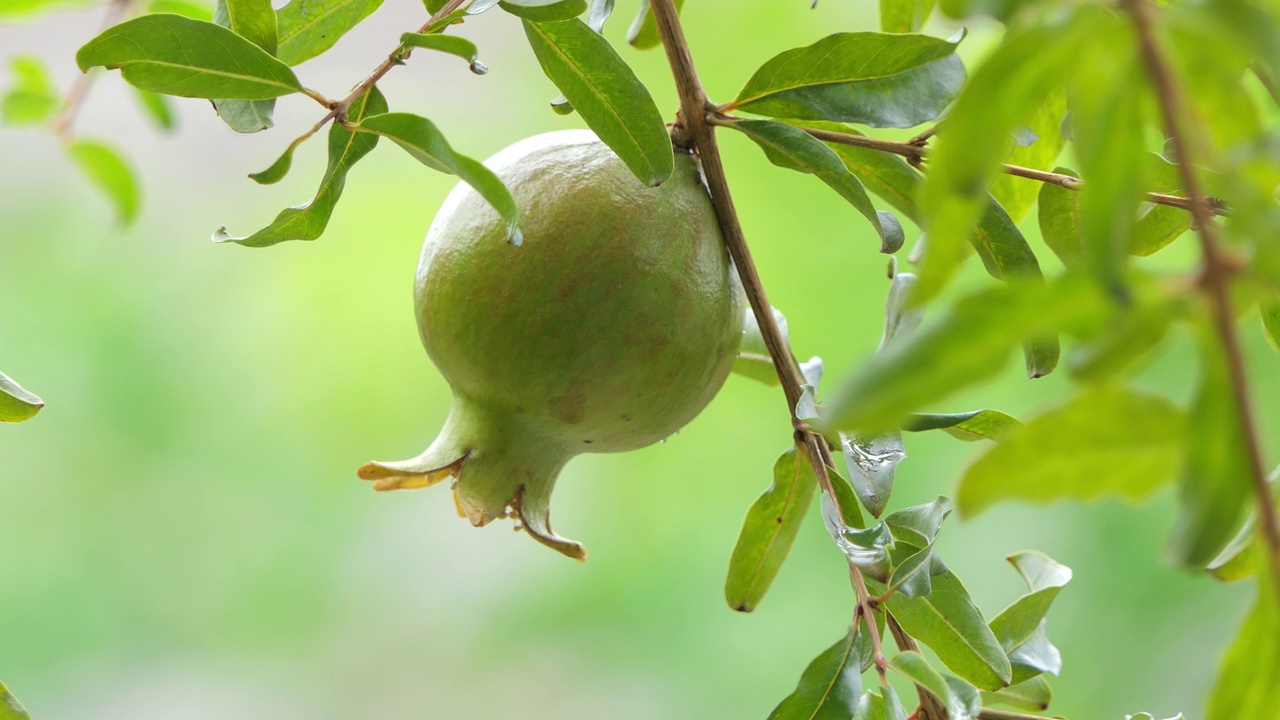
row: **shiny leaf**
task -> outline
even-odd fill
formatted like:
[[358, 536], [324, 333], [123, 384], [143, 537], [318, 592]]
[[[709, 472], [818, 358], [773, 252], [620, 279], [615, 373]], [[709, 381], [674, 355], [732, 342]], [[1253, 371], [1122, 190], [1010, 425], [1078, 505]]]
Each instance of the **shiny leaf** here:
[[38, 413], [45, 403], [37, 396], [24, 388], [4, 374], [0, 372], [0, 422], [21, 422], [29, 419]]
[[[739, 352], [733, 366], [733, 372], [753, 379], [770, 386], [780, 386], [780, 381], [753, 310], [749, 306], [745, 308], [745, 316], [742, 342], [739, 347]], [[788, 325], [785, 317], [777, 308], [771, 308], [774, 320], [781, 330], [783, 340], [787, 341]]]
[[663, 118], [645, 87], [604, 38], [580, 20], [572, 19], [558, 22], [539, 22], [523, 21], [526, 35], [544, 71], [578, 112], [586, 123], [627, 165], [642, 182], [654, 187], [669, 177], [674, 167], [673, 149]]
[[773, 472], [773, 483], [748, 511], [730, 560], [725, 589], [726, 599], [730, 607], [741, 612], [750, 612], [759, 604], [785, 560], [812, 502], [818, 483], [809, 462], [792, 447], [776, 461]]
[[885, 525], [890, 528], [895, 538], [920, 547], [926, 547], [933, 544], [943, 523], [953, 508], [950, 498], [943, 496], [939, 496], [929, 503], [913, 506], [895, 511], [884, 518]]
[[863, 693], [853, 716], [854, 720], [906, 720], [906, 711], [892, 686], [883, 685], [877, 690], [869, 690]]
[[918, 413], [909, 415], [901, 428], [905, 431], [917, 432], [936, 429], [943, 430], [954, 437], [964, 441], [992, 440], [1001, 441], [1023, 424], [1008, 414], [999, 411], [986, 409], [954, 414], [928, 414]]

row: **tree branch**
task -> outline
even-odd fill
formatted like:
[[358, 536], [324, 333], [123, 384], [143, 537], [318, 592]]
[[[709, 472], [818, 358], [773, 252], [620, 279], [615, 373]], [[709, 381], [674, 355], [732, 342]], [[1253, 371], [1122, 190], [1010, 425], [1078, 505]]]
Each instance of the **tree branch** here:
[[1230, 384], [1238, 420], [1241, 424], [1252, 483], [1255, 489], [1262, 540], [1268, 556], [1273, 582], [1280, 593], [1280, 525], [1267, 480], [1249, 396], [1244, 361], [1237, 334], [1230, 296], [1231, 263], [1224, 254], [1212, 210], [1199, 191], [1199, 180], [1196, 175], [1193, 151], [1182, 123], [1182, 100], [1170, 69], [1155, 40], [1150, 5], [1144, 0], [1124, 0], [1123, 4], [1132, 16], [1137, 32], [1142, 58], [1157, 95], [1168, 135], [1178, 159], [1184, 187], [1191, 196], [1191, 210], [1197, 229], [1203, 260], [1203, 286], [1211, 301], [1215, 328], [1227, 360]]
[[[727, 248], [733, 260], [784, 391], [798, 446], [804, 448], [820, 485], [844, 518], [852, 517], [857, 508], [842, 508], [837, 499], [828, 469], [832, 464], [829, 448], [821, 435], [810, 431], [805, 423], [795, 416], [795, 408], [802, 395], [803, 376], [773, 316], [771, 306], [749, 249], [733, 203], [713, 129], [707, 119], [710, 105], [697, 74], [672, 0], [651, 0], [651, 9], [673, 74], [681, 105], [675, 132], [681, 145], [686, 140], [700, 158], [712, 201]], [[859, 611], [867, 622], [879, 673], [885, 676], [884, 657], [874, 620], [874, 607], [859, 569], [849, 561], [849, 569], [858, 601]]]
[[[930, 149], [918, 143], [916, 139], [906, 142], [899, 142], [821, 129], [797, 126], [801, 130], [824, 142], [839, 144], [899, 155], [906, 158], [913, 166], [931, 154]], [[1007, 174], [1059, 186], [1071, 190], [1078, 190], [1084, 186], [1084, 180], [1068, 175], [1056, 173], [1006, 163], [1001, 165], [1002, 171]], [[1160, 193], [1150, 192], [1146, 194], [1146, 201], [1156, 204], [1168, 206], [1190, 211], [1193, 203], [1191, 198]], [[1212, 215], [1227, 215], [1226, 206], [1222, 201], [1211, 196], [1201, 196]], [[713, 125], [730, 126], [741, 118], [717, 114], [710, 121]]]
[[[86, 98], [96, 76], [97, 72], [87, 72], [78, 76], [64, 99], [62, 108], [50, 124], [54, 135], [66, 143], [73, 139], [72, 127], [76, 117]], [[119, 22], [132, 10], [135, 0], [109, 0], [101, 31], [105, 31]]]

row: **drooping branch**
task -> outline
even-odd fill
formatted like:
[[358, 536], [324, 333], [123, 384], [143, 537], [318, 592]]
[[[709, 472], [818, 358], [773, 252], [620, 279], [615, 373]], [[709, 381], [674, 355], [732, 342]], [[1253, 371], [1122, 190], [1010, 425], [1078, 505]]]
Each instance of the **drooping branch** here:
[[1280, 593], [1280, 524], [1267, 479], [1249, 395], [1245, 366], [1230, 299], [1230, 281], [1234, 266], [1224, 253], [1212, 210], [1199, 191], [1199, 180], [1195, 173], [1194, 151], [1184, 126], [1182, 100], [1172, 72], [1155, 39], [1151, 6], [1145, 0], [1123, 0], [1135, 24], [1142, 58], [1158, 99], [1166, 130], [1177, 157], [1184, 187], [1191, 197], [1191, 209], [1200, 241], [1203, 264], [1202, 285], [1211, 302], [1215, 329], [1226, 358], [1235, 411], [1242, 429], [1251, 478], [1255, 490], [1262, 544], [1265, 548], [1276, 589]]
[[[905, 143], [822, 129], [798, 126], [801, 130], [824, 142], [862, 148], [902, 156], [915, 165], [931, 154], [930, 149], [922, 144], [918, 137], [928, 138], [923, 134]], [[1083, 187], [1085, 180], [1068, 175], [1005, 163], [1001, 165], [1001, 170], [1006, 174], [1055, 185], [1071, 190], [1078, 190]], [[1191, 211], [1193, 202], [1191, 198], [1155, 192], [1148, 192], [1145, 199], [1149, 202]], [[1209, 196], [1199, 196], [1207, 206], [1211, 215], [1227, 215], [1226, 206], [1220, 199]], [[717, 114], [710, 119], [714, 125], [729, 126], [740, 118]]]
[[[710, 195], [727, 248], [733, 260], [782, 386], [795, 432], [796, 443], [805, 450], [822, 490], [845, 518], [852, 509], [840, 507], [828, 470], [833, 464], [827, 443], [821, 435], [810, 431], [805, 423], [796, 416], [796, 407], [802, 396], [803, 376], [774, 317], [767, 294], [758, 273], [734, 206], [713, 128], [707, 120], [710, 104], [698, 76], [672, 0], [651, 0], [651, 9], [675, 80], [681, 107], [675, 134], [688, 143], [700, 158]], [[874, 617], [874, 607], [859, 569], [849, 561], [849, 570], [858, 601], [859, 612], [864, 619], [873, 648], [876, 668], [884, 681], [886, 663]]]

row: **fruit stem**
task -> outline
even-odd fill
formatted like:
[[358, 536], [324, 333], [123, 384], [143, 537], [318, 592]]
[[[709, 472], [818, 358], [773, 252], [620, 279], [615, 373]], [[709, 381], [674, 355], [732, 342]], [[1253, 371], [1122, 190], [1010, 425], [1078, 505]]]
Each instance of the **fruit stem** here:
[[[798, 448], [805, 450], [823, 492], [829, 496], [845, 524], [863, 525], [858, 507], [841, 507], [828, 470], [833, 464], [829, 448], [823, 436], [810, 430], [796, 415], [796, 407], [802, 396], [803, 375], [773, 315], [771, 305], [757, 270], [734, 206], [713, 129], [707, 118], [716, 108], [708, 99], [697, 75], [673, 0], [651, 0], [650, 7], [675, 80], [681, 104], [679, 124], [688, 137], [701, 160], [710, 195], [728, 251], [733, 260], [785, 394]], [[874, 620], [874, 607], [859, 569], [846, 557], [861, 615], [867, 622], [875, 656], [884, 657]], [[877, 663], [877, 670], [884, 676], [885, 668]]]

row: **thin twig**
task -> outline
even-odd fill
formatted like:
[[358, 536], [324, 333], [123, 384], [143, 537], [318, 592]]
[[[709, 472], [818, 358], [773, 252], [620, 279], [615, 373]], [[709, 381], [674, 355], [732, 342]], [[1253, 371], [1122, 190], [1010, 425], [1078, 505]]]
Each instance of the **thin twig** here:
[[[98, 73], [90, 71], [78, 76], [65, 98], [60, 113], [51, 121], [51, 128], [55, 136], [67, 143], [72, 139], [72, 127], [79, 110], [83, 105], [94, 80]], [[121, 21], [134, 5], [134, 0], [109, 0], [100, 34]]]
[[1157, 95], [1166, 130], [1178, 159], [1183, 185], [1192, 198], [1190, 207], [1195, 223], [1203, 257], [1202, 282], [1212, 304], [1215, 329], [1227, 360], [1230, 385], [1238, 421], [1241, 426], [1250, 473], [1255, 490], [1262, 537], [1276, 589], [1280, 593], [1280, 525], [1267, 480], [1249, 396], [1245, 365], [1239, 342], [1230, 296], [1230, 281], [1234, 266], [1224, 253], [1211, 209], [1199, 192], [1199, 180], [1194, 171], [1193, 151], [1182, 123], [1182, 101], [1172, 73], [1155, 40], [1150, 5], [1144, 0], [1124, 0], [1125, 5], [1133, 18], [1144, 63]]
[[[844, 517], [856, 510], [850, 508], [840, 508], [828, 470], [831, 458], [825, 439], [819, 434], [810, 431], [794, 412], [802, 394], [803, 377], [778, 326], [736, 213], [713, 129], [707, 120], [709, 103], [697, 74], [672, 0], [651, 0], [651, 8], [674, 78], [681, 104], [679, 128], [675, 128], [679, 143], [687, 141], [698, 154], [726, 245], [735, 265], [783, 388], [798, 445], [804, 448], [820, 485]], [[883, 653], [873, 619], [874, 608], [859, 569], [850, 562], [849, 567], [860, 610], [868, 626], [879, 673], [884, 674]]]
[[[930, 149], [912, 141], [904, 142], [893, 141], [822, 129], [797, 127], [814, 137], [825, 142], [873, 150], [902, 156], [915, 165], [931, 154]], [[1084, 186], [1084, 180], [1069, 175], [1040, 170], [1006, 163], [1001, 165], [1002, 171], [1007, 174], [1059, 186], [1071, 190], [1078, 190]], [[1191, 198], [1153, 192], [1148, 192], [1145, 199], [1149, 202], [1190, 211], [1193, 204]], [[1220, 200], [1210, 196], [1202, 196], [1212, 215], [1227, 215], [1226, 205]], [[717, 114], [710, 118], [711, 125], [730, 126], [740, 118]]]

